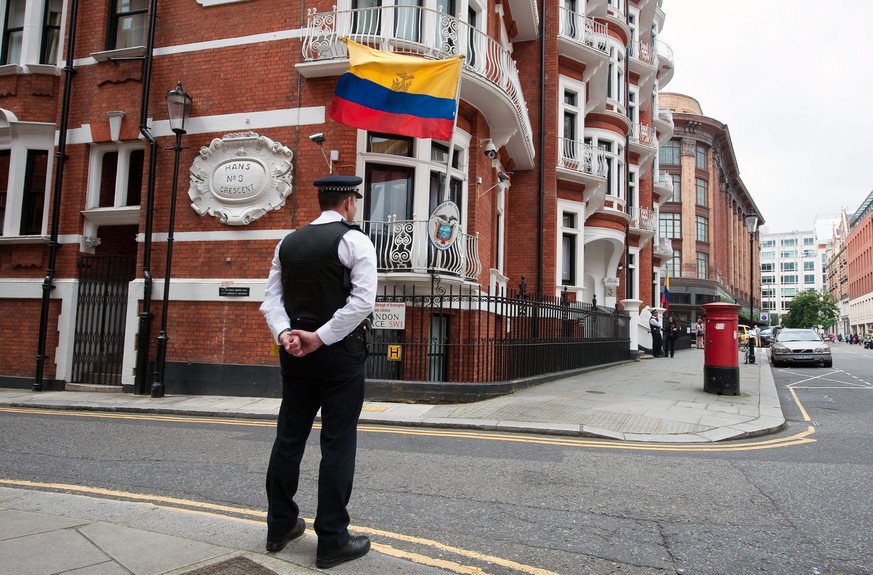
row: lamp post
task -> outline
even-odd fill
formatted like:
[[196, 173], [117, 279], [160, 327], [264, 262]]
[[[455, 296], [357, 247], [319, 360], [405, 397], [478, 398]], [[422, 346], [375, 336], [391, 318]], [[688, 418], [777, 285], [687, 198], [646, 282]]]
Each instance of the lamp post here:
[[[750, 328], [754, 331], [755, 323], [753, 317], [753, 305], [754, 299], [753, 295], [754, 283], [754, 257], [753, 253], [754, 247], [754, 239], [758, 221], [758, 216], [753, 213], [744, 215], [745, 223], [749, 232], [750, 242], [750, 250], [749, 254], [750, 260], [750, 287], [749, 298], [750, 314], [749, 318], [750, 322]], [[749, 347], [748, 361], [751, 365], [755, 363], [755, 341], [750, 332], [748, 349]]]
[[172, 149], [174, 153], [174, 162], [168, 227], [167, 246], [162, 305], [161, 330], [157, 340], [157, 347], [154, 380], [151, 389], [151, 397], [156, 398], [163, 397], [165, 392], [164, 380], [165, 374], [166, 347], [168, 339], [167, 332], [167, 318], [174, 232], [174, 225], [180, 155], [182, 149], [181, 142], [182, 135], [186, 134], [186, 124], [190, 110], [192, 99], [182, 88], [182, 84], [180, 80], [175, 90], [168, 91], [166, 98], [170, 128], [175, 133], [175, 143]]

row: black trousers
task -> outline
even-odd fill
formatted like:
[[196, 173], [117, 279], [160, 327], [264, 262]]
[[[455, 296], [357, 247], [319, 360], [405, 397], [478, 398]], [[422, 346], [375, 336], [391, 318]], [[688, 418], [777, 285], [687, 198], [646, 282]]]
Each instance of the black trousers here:
[[675, 352], [675, 346], [676, 338], [668, 335], [664, 340], [664, 356], [673, 357]]
[[298, 489], [301, 461], [317, 410], [321, 409], [322, 428], [320, 435], [321, 458], [318, 481], [318, 502], [314, 528], [318, 538], [318, 553], [322, 554], [343, 547], [349, 540], [347, 506], [351, 495], [355, 466], [357, 423], [363, 405], [366, 350], [348, 351], [342, 341], [331, 346], [324, 346], [302, 358], [294, 358], [281, 347], [280, 354], [283, 394], [278, 418], [276, 439], [273, 446], [266, 478], [268, 539], [278, 539], [295, 524], [300, 510], [294, 499]]
[[652, 329], [652, 345], [653, 349], [652, 351], [653, 355], [657, 357], [661, 355], [662, 347], [662, 336], [660, 330]]

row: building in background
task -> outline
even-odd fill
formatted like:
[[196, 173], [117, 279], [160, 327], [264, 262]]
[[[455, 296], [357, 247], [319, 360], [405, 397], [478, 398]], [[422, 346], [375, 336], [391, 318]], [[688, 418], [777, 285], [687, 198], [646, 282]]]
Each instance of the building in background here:
[[[670, 310], [684, 325], [693, 325], [700, 314], [702, 304], [721, 301], [735, 303], [745, 307], [739, 314], [749, 320], [749, 291], [759, 284], [757, 258], [759, 239], [755, 238], [752, 245], [744, 217], [749, 214], [757, 215], [759, 225], [764, 224], [764, 218], [742, 180], [727, 125], [704, 115], [699, 102], [690, 96], [661, 92], [659, 96], [659, 106], [672, 112], [674, 126], [673, 137], [661, 146], [657, 168], [664, 178], [671, 181], [673, 193], [667, 197], [659, 213], [659, 235], [673, 253], [661, 270], [663, 277], [670, 276]], [[760, 300], [755, 293], [755, 307], [760, 310]]]
[[827, 278], [826, 291], [832, 295], [839, 310], [839, 318], [835, 326], [831, 327], [829, 331], [836, 334], [850, 334], [849, 278], [848, 274], [847, 241], [849, 229], [849, 221], [845, 209], [843, 209], [837, 222], [833, 225], [830, 240], [827, 244], [826, 251], [826, 274]]
[[871, 192], [852, 215], [849, 221], [849, 231], [846, 241], [846, 256], [848, 283], [849, 324], [849, 332], [860, 337], [873, 336], [873, 192]]
[[[602, 362], [592, 344], [612, 350], [645, 342], [645, 329], [616, 322], [660, 301], [659, 269], [676, 255], [676, 277], [694, 307], [713, 298], [742, 299], [748, 284], [748, 235], [742, 231], [742, 214], [756, 209], [740, 179], [725, 125], [686, 111], [676, 140], [673, 116], [657, 95], [674, 74], [672, 51], [657, 38], [666, 18], [661, 0], [479, 1], [426, 0], [417, 4], [352, 0], [300, 2], [221, 0], [158, 3], [154, 14], [146, 2], [78, 2], [78, 21], [71, 22], [69, 0], [7, 0], [1, 13], [3, 42], [0, 58], [0, 325], [0, 384], [30, 386], [40, 339], [47, 384], [87, 383], [138, 388], [150, 379], [166, 268], [170, 268], [166, 390], [178, 393], [278, 394], [270, 338], [258, 309], [276, 241], [319, 214], [311, 182], [330, 171], [364, 177], [358, 220], [378, 248], [384, 319], [404, 311], [394, 329], [377, 330], [369, 377], [392, 381], [487, 382], [554, 370], [558, 363], [540, 353], [529, 362], [496, 346], [555, 336], [555, 358]], [[349, 67], [343, 36], [388, 51], [438, 59], [464, 55], [456, 128], [452, 140], [440, 141], [353, 129], [326, 118], [337, 80]], [[183, 144], [171, 266], [167, 266], [174, 141], [164, 97], [180, 81], [193, 100]], [[683, 221], [676, 203], [659, 226], [658, 211], [677, 194], [694, 198], [697, 178], [706, 182], [705, 202]], [[438, 249], [428, 240], [435, 208], [448, 202], [452, 211], [436, 213], [458, 231], [451, 246]], [[660, 145], [669, 145], [676, 163], [658, 167]], [[737, 255], [715, 240], [721, 236], [740, 246]], [[65, 46], [75, 32], [75, 53], [65, 58]], [[54, 281], [43, 283], [50, 265]]]
[[782, 318], [789, 310], [790, 303], [796, 295], [805, 291], [824, 292], [827, 282], [826, 262], [827, 258], [826, 245], [818, 241], [815, 231], [795, 231], [784, 233], [771, 233], [763, 228], [760, 240], [761, 247], [760, 260], [762, 311], [770, 313], [770, 324], [779, 324]]

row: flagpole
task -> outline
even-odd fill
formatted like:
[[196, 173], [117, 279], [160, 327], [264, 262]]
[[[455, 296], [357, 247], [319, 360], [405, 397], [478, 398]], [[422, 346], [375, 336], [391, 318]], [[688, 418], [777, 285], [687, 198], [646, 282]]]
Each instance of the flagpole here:
[[462, 61], [457, 83], [455, 101], [456, 106], [455, 109], [451, 135], [449, 141], [446, 167], [442, 201], [448, 201], [450, 188], [450, 171], [452, 164], [454, 152], [454, 147], [455, 131], [457, 124], [460, 96], [460, 90], [463, 71], [463, 60], [464, 56], [460, 55]]

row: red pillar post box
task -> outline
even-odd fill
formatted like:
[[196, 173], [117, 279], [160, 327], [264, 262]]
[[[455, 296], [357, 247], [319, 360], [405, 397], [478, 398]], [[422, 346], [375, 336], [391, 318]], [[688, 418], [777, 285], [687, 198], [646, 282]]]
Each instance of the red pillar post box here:
[[704, 391], [721, 395], [739, 395], [738, 328], [738, 317], [739, 305], [717, 302], [702, 305], [706, 316], [705, 332], [704, 381]]

